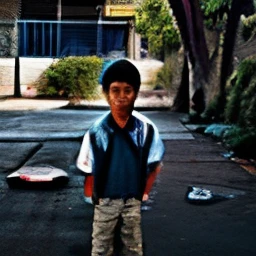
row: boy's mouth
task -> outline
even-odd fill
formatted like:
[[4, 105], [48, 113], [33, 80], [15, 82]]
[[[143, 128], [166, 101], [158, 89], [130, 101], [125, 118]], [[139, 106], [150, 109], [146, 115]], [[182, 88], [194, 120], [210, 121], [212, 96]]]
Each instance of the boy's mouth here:
[[116, 105], [126, 105], [128, 103], [127, 100], [115, 100], [114, 103]]

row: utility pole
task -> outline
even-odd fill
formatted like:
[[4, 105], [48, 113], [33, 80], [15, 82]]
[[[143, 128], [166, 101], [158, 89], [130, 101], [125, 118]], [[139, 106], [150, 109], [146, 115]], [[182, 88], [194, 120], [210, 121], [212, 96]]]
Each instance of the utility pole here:
[[57, 25], [57, 57], [59, 57], [60, 53], [61, 36], [61, 22], [60, 24], [62, 17], [62, 4], [61, 0], [58, 0], [57, 11], [57, 20], [59, 21]]
[[20, 82], [20, 62], [19, 53], [16, 57], [15, 55], [15, 63], [14, 80], [14, 97], [20, 98], [21, 97]]
[[58, 0], [57, 11], [57, 20], [60, 21], [61, 21], [62, 15], [62, 4], [61, 0]]
[[96, 10], [98, 14], [98, 18], [97, 33], [97, 56], [101, 56], [102, 52], [102, 35], [103, 31], [102, 24], [102, 12], [103, 6], [99, 5], [96, 8]]

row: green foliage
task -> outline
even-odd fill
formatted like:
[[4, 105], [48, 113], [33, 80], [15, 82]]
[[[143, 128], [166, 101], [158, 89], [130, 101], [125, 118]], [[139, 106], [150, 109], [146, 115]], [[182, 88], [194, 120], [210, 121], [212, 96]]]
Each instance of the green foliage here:
[[256, 34], [256, 14], [247, 17], [242, 16], [242, 35], [244, 40], [246, 41], [252, 37], [252, 36]]
[[256, 157], [256, 85], [256, 58], [249, 58], [242, 61], [238, 68], [230, 78], [226, 91], [227, 97], [227, 103], [224, 111], [219, 107], [218, 102], [219, 101], [218, 96], [209, 104], [204, 114], [203, 118], [208, 121], [218, 122], [223, 120], [220, 119], [215, 118], [224, 116], [224, 122], [231, 125], [231, 129], [226, 130], [223, 137], [224, 144], [231, 150], [234, 151], [237, 156], [242, 157]]
[[202, 115], [202, 117], [207, 123], [210, 122], [221, 122], [223, 119], [224, 118], [223, 109], [220, 109], [220, 105], [219, 103], [220, 99], [218, 98], [221, 96], [217, 95], [216, 97], [211, 100], [206, 108], [206, 109]]
[[213, 13], [215, 13], [219, 11], [222, 7], [227, 6], [231, 7], [232, 0], [200, 0], [201, 8], [204, 12], [204, 14], [208, 16], [209, 15]]
[[[221, 100], [221, 97], [219, 93], [207, 104], [205, 111], [202, 115], [203, 120], [208, 123], [217, 122], [223, 122], [225, 118], [225, 117], [222, 105], [220, 104]], [[227, 83], [226, 90], [226, 94], [229, 95], [231, 90], [235, 85], [237, 77], [237, 70], [235, 70], [228, 80]]]
[[149, 52], [152, 57], [158, 58], [162, 55], [164, 51], [168, 51], [174, 47], [177, 47], [180, 43], [180, 37], [178, 28], [175, 23], [173, 17], [170, 13], [170, 9], [169, 4], [167, 0], [145, 0], [137, 6], [135, 15], [136, 17], [136, 31], [144, 38], [148, 40], [149, 48]]
[[243, 127], [256, 129], [256, 81], [256, 73], [251, 80], [247, 89], [244, 90], [242, 94], [241, 101], [240, 105], [241, 105], [238, 122], [239, 126]]
[[232, 0], [201, 0], [200, 3], [201, 10], [202, 10], [205, 17], [205, 22], [206, 26], [210, 29], [218, 29], [223, 30], [225, 26], [227, 18], [227, 14], [231, 7]]
[[165, 59], [165, 61], [163, 67], [158, 71], [156, 79], [156, 83], [157, 85], [166, 89], [170, 89], [172, 83], [174, 68], [174, 61], [175, 61], [172, 56], [170, 56]]
[[98, 95], [99, 82], [98, 81], [100, 73], [102, 69], [103, 60], [95, 56], [87, 56], [85, 57], [68, 57], [61, 59], [57, 62], [51, 65], [45, 72], [45, 76], [43, 80], [40, 84], [38, 88], [40, 94], [51, 96], [59, 96], [59, 95], [70, 98], [75, 98], [79, 99], [81, 98], [89, 100], [97, 97]]
[[[251, 59], [247, 59], [242, 61], [238, 68], [237, 73], [235, 85], [230, 89], [230, 92], [227, 98], [227, 103], [225, 111], [225, 118], [226, 122], [235, 124], [239, 124], [243, 126], [247, 125], [248, 121], [245, 120], [245, 116], [250, 119], [254, 119], [253, 114], [253, 110], [252, 110], [254, 102], [254, 98], [256, 94], [255, 88], [256, 64], [256, 60]], [[256, 123], [256, 118], [253, 122]]]
[[230, 123], [235, 124], [235, 127], [229, 131], [227, 133], [224, 139], [225, 144], [236, 153], [239, 157], [256, 157], [256, 96], [256, 59], [246, 59], [239, 65], [236, 76], [235, 82], [228, 95], [227, 101], [227, 105], [225, 111], [226, 122]]
[[226, 147], [234, 152], [238, 157], [247, 158], [255, 158], [256, 156], [256, 131], [251, 129], [245, 129], [237, 126], [233, 126], [230, 130], [229, 128], [224, 135], [223, 141]]

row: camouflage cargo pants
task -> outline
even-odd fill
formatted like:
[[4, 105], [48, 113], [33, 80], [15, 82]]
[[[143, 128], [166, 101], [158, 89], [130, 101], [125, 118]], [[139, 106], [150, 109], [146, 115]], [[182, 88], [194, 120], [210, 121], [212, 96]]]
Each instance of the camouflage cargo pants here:
[[141, 202], [133, 198], [129, 199], [125, 202], [121, 199], [110, 199], [106, 198], [100, 200], [99, 204], [95, 206], [94, 215], [93, 230], [92, 239], [92, 256], [113, 256], [114, 250], [113, 245], [114, 241], [115, 229], [117, 224], [120, 217], [122, 218], [122, 222], [120, 235], [123, 246], [122, 252], [119, 256], [143, 256], [142, 247], [141, 220]]

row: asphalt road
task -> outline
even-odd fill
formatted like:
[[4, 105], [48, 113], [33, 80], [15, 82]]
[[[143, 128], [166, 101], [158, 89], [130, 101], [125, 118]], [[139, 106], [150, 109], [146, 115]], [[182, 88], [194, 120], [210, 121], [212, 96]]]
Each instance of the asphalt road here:
[[[91, 229], [93, 210], [92, 206], [84, 203], [82, 196], [83, 190], [83, 175], [75, 168], [75, 162], [84, 132], [97, 117], [102, 114], [102, 111], [64, 110], [50, 110], [48, 111], [15, 111], [1, 112], [0, 127], [0, 206], [0, 255], [7, 256], [83, 256], [90, 256]], [[237, 164], [222, 156], [226, 151], [220, 144], [210, 138], [189, 132], [179, 121], [180, 114], [166, 112], [145, 112], [158, 126], [166, 147], [166, 152], [164, 160], [164, 168], [158, 178], [150, 199], [142, 213], [143, 219], [142, 225], [145, 256], [152, 256], [252, 256], [256, 254], [256, 245], [255, 241], [256, 233], [256, 177], [248, 173]], [[47, 189], [9, 188], [6, 182], [6, 176], [23, 166], [50, 166], [64, 169], [69, 175], [69, 181], [64, 187]], [[189, 185], [199, 186], [209, 189], [213, 192], [227, 196], [233, 195], [233, 198], [206, 205], [189, 204], [184, 198]]]

